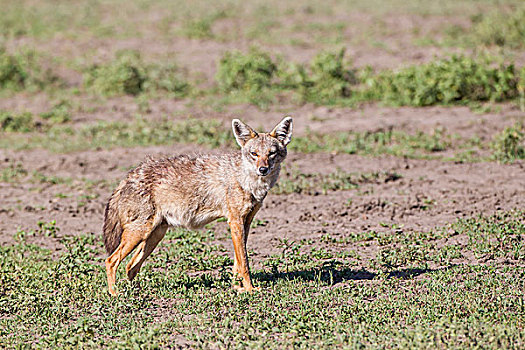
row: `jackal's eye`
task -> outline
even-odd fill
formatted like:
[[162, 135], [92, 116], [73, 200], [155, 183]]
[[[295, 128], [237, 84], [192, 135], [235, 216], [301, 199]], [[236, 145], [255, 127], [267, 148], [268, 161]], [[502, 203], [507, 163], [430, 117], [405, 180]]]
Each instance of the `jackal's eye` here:
[[258, 156], [257, 152], [250, 152], [250, 153], [253, 157], [257, 157]]
[[272, 157], [276, 155], [277, 151], [276, 150], [272, 150], [269, 152], [269, 156]]

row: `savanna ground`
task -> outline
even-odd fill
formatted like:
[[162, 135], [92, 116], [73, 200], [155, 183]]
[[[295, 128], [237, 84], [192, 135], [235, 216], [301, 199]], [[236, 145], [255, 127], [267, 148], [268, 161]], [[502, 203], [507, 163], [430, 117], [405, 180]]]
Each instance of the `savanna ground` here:
[[[525, 348], [525, 129], [525, 7], [520, 0], [358, 1], [147, 1], [1, 1], [0, 25], [0, 346], [4, 348], [461, 348]], [[101, 230], [105, 203], [119, 180], [147, 155], [229, 151], [236, 148], [229, 127], [232, 118], [239, 118], [259, 129], [269, 129], [287, 114], [294, 116], [294, 136], [281, 178], [254, 221], [248, 245], [255, 284], [262, 288], [261, 292], [239, 295], [230, 288], [233, 251], [226, 223], [220, 220], [201, 231], [171, 230], [143, 268], [136, 283], [129, 283], [120, 269], [117, 299], [107, 296]]]

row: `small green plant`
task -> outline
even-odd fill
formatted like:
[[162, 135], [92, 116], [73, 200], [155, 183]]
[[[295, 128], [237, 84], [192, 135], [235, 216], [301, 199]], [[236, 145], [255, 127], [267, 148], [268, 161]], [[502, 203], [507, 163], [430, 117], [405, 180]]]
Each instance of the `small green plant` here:
[[4, 48], [0, 47], [0, 89], [7, 89], [17, 91], [28, 89], [39, 90], [58, 81], [58, 77], [49, 69], [44, 69], [41, 64], [38, 56], [35, 51], [27, 50], [22, 50], [14, 54], [8, 53]]
[[213, 18], [204, 18], [202, 19], [195, 19], [189, 20], [185, 23], [182, 31], [184, 35], [188, 38], [193, 39], [208, 39], [213, 37], [212, 28]]
[[56, 224], [56, 220], [53, 220], [49, 222], [39, 221], [37, 222], [38, 230], [35, 232], [38, 234], [43, 235], [47, 237], [51, 237], [56, 238], [57, 234], [60, 229], [58, 228]]
[[374, 100], [381, 100], [394, 105], [428, 106], [438, 104], [449, 104], [466, 103], [474, 101], [502, 101], [512, 99], [517, 96], [517, 75], [513, 64], [506, 65], [502, 64], [497, 67], [492, 67], [489, 61], [479, 61], [463, 56], [455, 55], [448, 59], [443, 59], [426, 64], [413, 66], [397, 71], [386, 71], [365, 80], [366, 87], [364, 91], [366, 98]]
[[486, 14], [482, 14], [472, 17], [473, 26], [467, 31], [468, 39], [472, 40], [474, 44], [480, 44], [490, 46], [497, 46], [515, 48], [521, 48], [525, 47], [525, 6], [521, 6], [510, 10], [500, 10]]
[[48, 111], [40, 114], [41, 119], [37, 118], [30, 112], [23, 112], [19, 113], [6, 111], [0, 111], [0, 131], [9, 132], [20, 132], [25, 133], [39, 131], [44, 131], [49, 129], [54, 125], [67, 123], [70, 119], [70, 104], [64, 100], [55, 105]]
[[29, 112], [17, 113], [13, 113], [5, 111], [0, 111], [0, 131], [11, 132], [30, 132], [36, 130], [36, 124], [33, 118], [33, 114]]
[[513, 126], [505, 128], [502, 132], [496, 135], [491, 146], [493, 150], [493, 158], [503, 162], [510, 162], [517, 159], [525, 159], [525, 127], [523, 123], [518, 123]]
[[309, 69], [299, 66], [292, 67], [289, 75], [285, 77], [285, 82], [291, 83], [296, 82], [298, 88], [303, 100], [320, 104], [331, 104], [343, 98], [348, 98], [351, 93], [351, 86], [356, 83], [356, 78], [353, 71], [345, 68], [346, 64], [344, 60], [345, 49], [341, 49], [338, 53], [328, 52], [322, 52], [315, 56], [310, 65]]
[[0, 170], [0, 182], [16, 182], [23, 178], [24, 178], [28, 175], [28, 171], [19, 163], [10, 162], [8, 166], [1, 169]]
[[356, 84], [357, 80], [354, 71], [346, 68], [347, 64], [344, 59], [345, 50], [341, 49], [338, 53], [328, 52], [322, 52], [315, 56], [308, 68], [303, 65], [295, 64], [283, 64], [280, 69], [281, 85], [284, 88], [293, 89], [298, 91], [303, 101], [312, 102], [319, 104], [332, 104], [342, 99], [350, 97], [352, 85]]
[[94, 65], [87, 70], [84, 75], [84, 85], [89, 89], [97, 94], [109, 96], [124, 94], [136, 95], [143, 91], [143, 85], [146, 79], [146, 70], [139, 54], [133, 51], [124, 51], [117, 53], [116, 60], [102, 65]]
[[137, 95], [144, 92], [163, 91], [179, 96], [185, 96], [189, 91], [190, 86], [183, 78], [177, 66], [172, 63], [164, 65], [154, 64], [146, 64], [137, 51], [124, 50], [118, 53], [114, 61], [101, 65], [95, 65], [88, 68], [84, 75], [84, 86], [95, 93], [106, 96], [110, 96], [126, 94], [131, 95]]
[[268, 54], [262, 52], [252, 48], [246, 55], [238, 51], [227, 52], [220, 60], [216, 79], [221, 90], [228, 92], [240, 90], [247, 92], [256, 92], [271, 87], [273, 79], [277, 71], [277, 67]]
[[311, 78], [312, 86], [308, 91], [309, 99], [317, 99], [321, 101], [332, 101], [338, 98], [346, 97], [350, 96], [350, 85], [355, 82], [355, 78], [354, 74], [351, 70], [345, 69], [344, 58], [345, 50], [341, 49], [338, 53], [323, 52], [317, 55], [313, 60], [311, 66]]
[[67, 122], [71, 120], [71, 114], [70, 112], [71, 108], [71, 104], [65, 100], [61, 100], [56, 104], [48, 111], [40, 114], [40, 117], [45, 120], [52, 124], [62, 124]]
[[146, 73], [147, 75], [143, 85], [143, 90], [148, 91], [158, 91], [167, 92], [176, 97], [185, 97], [191, 90], [190, 84], [186, 81], [181, 73], [181, 71], [177, 65], [173, 63], [163, 65], [155, 64], [151, 64], [146, 67]]

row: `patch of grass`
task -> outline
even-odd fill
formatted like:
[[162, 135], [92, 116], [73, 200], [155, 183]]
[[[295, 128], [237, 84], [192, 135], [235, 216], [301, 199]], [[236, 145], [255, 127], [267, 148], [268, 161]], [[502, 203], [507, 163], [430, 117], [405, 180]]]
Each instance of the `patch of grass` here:
[[40, 114], [41, 119], [37, 118], [30, 112], [24, 112], [18, 113], [0, 110], [0, 132], [19, 133], [26, 133], [49, 130], [53, 126], [67, 123], [70, 119], [70, 105], [68, 102], [62, 101], [55, 105], [48, 111]]
[[295, 137], [293, 142], [289, 147], [293, 150], [299, 151], [304, 153], [317, 152], [339, 152], [343, 153], [371, 155], [388, 154], [399, 156], [431, 158], [433, 155], [439, 157], [437, 153], [453, 148], [451, 135], [446, 135], [442, 129], [437, 129], [432, 133], [428, 134], [422, 132], [418, 132], [414, 134], [408, 134], [403, 132], [390, 129], [388, 130], [372, 132], [341, 132], [333, 134], [324, 134], [312, 133], [303, 137]]
[[185, 22], [183, 27], [182, 32], [187, 38], [194, 39], [208, 39], [213, 38], [213, 34], [212, 29], [213, 19], [209, 18], [205, 18], [201, 19], [195, 19], [189, 20]]
[[[215, 120], [204, 121], [192, 119], [176, 123], [166, 120], [161, 120], [154, 123], [143, 118], [139, 118], [132, 122], [101, 122], [74, 128], [67, 125], [53, 125], [42, 129], [43, 132], [25, 135], [17, 133], [7, 133], [0, 141], [0, 148], [28, 149], [41, 147], [58, 152], [101, 148], [143, 146], [176, 143], [194, 143], [212, 148], [223, 147], [232, 147], [234, 143], [230, 130], [223, 127], [222, 122]], [[448, 151], [447, 160], [451, 156], [450, 151], [460, 151], [464, 153], [468, 150], [476, 151], [484, 145], [451, 135], [446, 134], [444, 130], [438, 128], [431, 133], [418, 132], [410, 134], [401, 131], [389, 130], [370, 132], [343, 132], [327, 134], [309, 133], [305, 136], [295, 137], [289, 148], [293, 151], [306, 153], [323, 152], [334, 152], [375, 156], [385, 154], [415, 158], [429, 158], [444, 159], [443, 151]], [[474, 161], [481, 159], [473, 154], [464, 160]]]
[[482, 13], [472, 17], [472, 27], [466, 30], [463, 36], [467, 36], [466, 40], [471, 41], [477, 45], [481, 45], [507, 47], [517, 49], [525, 47], [525, 6], [521, 5], [516, 8], [504, 9], [487, 13]]
[[252, 48], [246, 55], [238, 51], [234, 51], [228, 52], [221, 58], [216, 76], [216, 80], [220, 91], [229, 94], [221, 101], [228, 103], [248, 102], [264, 109], [275, 100], [275, 82], [277, 78], [278, 69], [277, 65], [268, 54], [259, 50]]
[[[481, 262], [485, 262], [503, 257], [516, 262], [525, 260], [525, 245], [522, 238], [525, 233], [524, 211], [520, 209], [506, 212], [500, 212], [487, 216], [480, 215], [469, 219], [461, 219], [445, 227], [426, 232], [404, 232], [401, 228], [391, 232], [378, 233], [368, 244], [376, 242], [382, 248], [372, 262], [372, 266], [388, 271], [403, 266], [412, 268], [427, 269], [431, 265], [451, 265], [455, 259], [463, 259], [467, 255], [474, 254], [474, 258]], [[466, 237], [458, 241], [457, 237]]]
[[[220, 62], [216, 78], [221, 91], [244, 96], [249, 102], [260, 105], [271, 103], [278, 95], [289, 94], [299, 97], [300, 102], [312, 102], [319, 105], [352, 105], [368, 101], [381, 101], [390, 105], [428, 106], [435, 105], [471, 105], [486, 101], [499, 102], [519, 99], [525, 100], [519, 70], [515, 69], [514, 64], [496, 63], [489, 59], [475, 59], [460, 55], [454, 55], [449, 58], [439, 59], [426, 64], [410, 66], [397, 71], [388, 70], [375, 73], [369, 68], [358, 71], [350, 68], [348, 63], [344, 59], [344, 48], [337, 52], [322, 52], [315, 57], [309, 66], [286, 62], [281, 59], [274, 62], [268, 54], [253, 50], [246, 55], [236, 51], [227, 53]], [[230, 103], [239, 102], [231, 99]]]
[[84, 86], [97, 94], [110, 96], [124, 94], [136, 95], [143, 91], [143, 85], [146, 79], [146, 70], [137, 52], [124, 51], [118, 53], [115, 61], [100, 65], [95, 65], [89, 68], [84, 74]]
[[[442, 254], [456, 255], [453, 250], [444, 249], [457, 243], [438, 245], [444, 238], [464, 235], [472, 238], [472, 248], [483, 252], [487, 249], [501, 256], [509, 254], [511, 261], [522, 261], [523, 253], [519, 237], [524, 236], [523, 212], [507, 212], [492, 216], [462, 220], [436, 233], [389, 234], [395, 238], [381, 246], [404, 256], [381, 257], [389, 265], [375, 271], [351, 252], [309, 246], [305, 243], [282, 240], [278, 248], [281, 252], [262, 260], [265, 269], [253, 271], [255, 283], [263, 288], [254, 294], [238, 294], [231, 290], [231, 261], [211, 230], [195, 232], [183, 230], [170, 232], [144, 266], [138, 277], [141, 288], [124, 280], [123, 269], [119, 270], [118, 298], [109, 297], [106, 291], [101, 238], [90, 234], [57, 238], [58, 226], [53, 222], [42, 222], [33, 234], [60, 241], [63, 250], [54, 260], [51, 251], [26, 242], [31, 236], [19, 234], [16, 244], [0, 246], [0, 346], [8, 348], [27, 346], [101, 348], [134, 347], [172, 347], [182, 344], [196, 348], [245, 346], [270, 348], [397, 347], [416, 348], [521, 347], [525, 333], [520, 326], [524, 319], [524, 275], [522, 267], [514, 264], [490, 264], [468, 263], [432, 268], [413, 268], [435, 260], [436, 256], [416, 253], [418, 248], [426, 251], [428, 245], [438, 247]], [[395, 244], [408, 247], [405, 253], [391, 248]]]
[[354, 71], [346, 68], [347, 64], [344, 60], [345, 49], [341, 49], [338, 53], [328, 52], [322, 52], [313, 58], [309, 68], [307, 68], [302, 65], [292, 64], [282, 69], [282, 85], [286, 88], [296, 89], [304, 102], [313, 102], [317, 104], [333, 104], [344, 98], [348, 98], [351, 94], [351, 88], [357, 81]]
[[41, 113], [40, 116], [42, 119], [46, 120], [51, 124], [63, 124], [69, 122], [71, 119], [71, 107], [72, 109], [71, 103], [65, 100], [62, 100], [57, 103], [53, 105], [49, 111]]
[[501, 133], [495, 135], [494, 139], [491, 145], [493, 152], [493, 158], [502, 162], [510, 162], [519, 159], [525, 159], [525, 126], [521, 123], [517, 123], [515, 126], [505, 128]]
[[222, 123], [214, 120], [206, 121], [191, 119], [176, 123], [166, 120], [157, 121], [153, 123], [145, 119], [139, 118], [132, 122], [101, 122], [76, 128], [65, 125], [56, 125], [48, 129], [43, 133], [33, 133], [29, 139], [24, 135], [10, 134], [0, 141], [0, 147], [14, 147], [18, 149], [27, 149], [41, 147], [57, 152], [64, 152], [88, 149], [156, 145], [175, 143], [191, 143], [214, 148], [228, 146], [233, 146], [234, 142], [229, 130], [222, 127]]
[[0, 182], [17, 182], [21, 179], [27, 176], [28, 172], [21, 163], [17, 163], [9, 162], [8, 166], [3, 166], [0, 170]]
[[167, 93], [173, 97], [181, 98], [187, 96], [191, 91], [191, 86], [182, 73], [180, 68], [174, 63], [169, 63], [165, 64], [151, 64], [146, 67], [147, 76], [143, 86], [144, 91], [149, 92]]
[[216, 78], [218, 84], [221, 90], [225, 92], [230, 92], [239, 90], [249, 93], [256, 93], [266, 88], [270, 88], [273, 80], [277, 71], [277, 66], [273, 61], [269, 55], [256, 49], [252, 48], [246, 55], [238, 51], [227, 52], [220, 60]]
[[448, 59], [443, 59], [421, 65], [411, 66], [398, 71], [386, 71], [365, 79], [366, 88], [362, 91], [364, 99], [379, 100], [394, 105], [425, 106], [440, 104], [463, 104], [476, 101], [488, 101], [497, 102], [514, 99], [518, 96], [517, 84], [518, 76], [513, 64], [502, 64], [497, 67], [492, 67], [488, 61], [481, 61], [462, 56], [455, 56]]
[[29, 50], [21, 50], [14, 54], [10, 54], [2, 47], [0, 47], [0, 89], [16, 91], [26, 90], [25, 89], [34, 91], [43, 89], [47, 86], [57, 83], [59, 79], [49, 68], [45, 68], [39, 56], [35, 51]]
[[243, 93], [251, 103], [258, 103], [259, 99], [271, 100], [273, 95], [285, 91], [293, 91], [298, 93], [302, 102], [313, 102], [317, 104], [332, 104], [350, 96], [351, 85], [356, 83], [356, 78], [353, 71], [345, 68], [344, 56], [345, 50], [343, 49], [336, 53], [328, 52], [322, 52], [314, 57], [309, 67], [300, 64], [286, 63], [281, 59], [274, 62], [267, 53], [253, 49], [247, 54], [243, 54], [237, 51], [227, 52], [220, 62], [216, 78], [220, 88], [224, 92]]
[[505, 258], [516, 261], [525, 261], [525, 212], [521, 210], [511, 212], [501, 212], [491, 216], [479, 216], [474, 218], [462, 219], [452, 226], [455, 234], [464, 235], [468, 236], [468, 243], [466, 247], [469, 251], [473, 252], [476, 258], [485, 261], [500, 258]]
[[30, 132], [35, 130], [37, 125], [34, 120], [32, 113], [28, 112], [18, 113], [12, 113], [5, 111], [0, 111], [0, 131], [9, 132]]
[[[3, 3], [3, 10], [0, 14], [0, 35], [6, 38], [18, 38], [22, 37], [43, 38], [49, 39], [58, 34], [69, 37], [75, 37], [84, 34], [88, 31], [100, 35], [106, 35], [115, 34], [111, 24], [105, 24], [101, 19], [109, 9], [108, 4], [101, 4], [89, 1], [79, 1], [74, 4], [70, 3], [62, 3], [58, 4], [51, 0], [45, 0], [41, 1], [37, 4], [32, 4], [31, 1], [22, 0], [20, 1]], [[123, 13], [121, 6], [111, 7], [113, 9], [112, 19]]]
[[0, 182], [17, 183], [21, 183], [22, 181], [34, 183], [57, 184], [71, 184], [72, 180], [71, 178], [67, 178], [51, 175], [47, 175], [37, 171], [30, 172], [20, 163], [9, 162], [6, 167], [0, 167]]
[[185, 96], [189, 91], [189, 84], [183, 80], [181, 73], [177, 66], [173, 63], [165, 65], [147, 64], [143, 61], [140, 55], [137, 51], [124, 50], [117, 53], [115, 60], [108, 63], [89, 67], [84, 74], [84, 86], [89, 90], [100, 95], [107, 96], [124, 95], [122, 94], [135, 95], [149, 91], [163, 91], [179, 96]]
[[519, 103], [520, 110], [525, 113], [525, 67], [522, 67], [520, 71], [520, 75], [518, 83]]

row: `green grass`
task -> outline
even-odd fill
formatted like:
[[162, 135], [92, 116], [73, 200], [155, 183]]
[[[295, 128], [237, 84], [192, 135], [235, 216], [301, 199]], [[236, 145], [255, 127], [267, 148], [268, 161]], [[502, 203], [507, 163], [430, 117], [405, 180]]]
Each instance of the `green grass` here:
[[394, 72], [385, 71], [364, 80], [367, 87], [361, 91], [366, 99], [383, 101], [391, 105], [427, 106], [439, 104], [464, 104], [479, 101], [487, 101], [498, 102], [515, 99], [519, 96], [517, 87], [519, 75], [513, 65], [501, 64], [494, 68], [490, 61], [475, 60], [464, 56], [452, 56], [451, 58], [438, 60], [427, 64], [411, 66]]
[[[489, 59], [475, 59], [460, 55], [435, 60], [426, 64], [409, 66], [399, 70], [374, 72], [370, 69], [354, 69], [344, 56], [345, 50], [319, 52], [308, 65], [286, 62], [281, 56], [274, 59], [267, 53], [252, 48], [249, 52], [231, 51], [225, 53], [218, 63], [215, 87], [198, 90], [199, 80], [191, 82], [186, 79], [186, 73], [172, 61], [146, 63], [137, 51], [127, 50], [117, 52], [115, 59], [104, 63], [87, 66], [83, 73], [83, 86], [86, 91], [102, 96], [135, 95], [147, 94], [151, 96], [178, 97], [199, 96], [229, 104], [248, 102], [263, 108], [278, 101], [289, 101], [295, 104], [311, 102], [318, 105], [334, 105], [351, 106], [372, 101], [378, 101], [393, 106], [474, 105], [483, 102], [515, 101], [523, 108], [525, 97], [523, 91], [525, 68], [518, 69], [511, 63], [499, 63]], [[8, 91], [39, 91], [62, 82], [35, 52], [24, 51], [16, 54], [9, 54], [0, 50], [0, 89]], [[82, 92], [77, 87], [69, 92]]]
[[380, 101], [389, 105], [400, 106], [462, 105], [488, 101], [498, 102], [523, 99], [521, 73], [513, 64], [497, 63], [489, 59], [475, 59], [461, 55], [454, 55], [449, 58], [438, 59], [426, 64], [414, 65], [395, 71], [386, 70], [375, 73], [369, 69], [355, 70], [344, 59], [344, 48], [338, 52], [322, 52], [315, 56], [309, 66], [286, 62], [281, 59], [273, 61], [269, 54], [253, 50], [246, 55], [236, 51], [227, 52], [220, 62], [216, 79], [223, 92], [244, 94], [249, 102], [259, 104], [261, 99], [271, 101], [276, 100], [275, 96], [291, 92], [299, 102], [312, 102], [319, 105], [353, 105], [368, 101]]
[[522, 123], [518, 123], [513, 126], [505, 128], [503, 131], [495, 135], [491, 146], [493, 150], [493, 158], [502, 162], [511, 162], [517, 159], [525, 159], [525, 125]]
[[136, 51], [125, 50], [117, 53], [115, 60], [102, 64], [88, 67], [84, 75], [84, 87], [90, 91], [103, 96], [128, 95], [137, 95], [146, 92], [162, 92], [179, 97], [185, 96], [188, 94], [190, 86], [183, 78], [179, 68], [172, 62], [163, 65], [155, 64], [148, 64], [143, 61], [140, 54]]
[[39, 118], [28, 112], [15, 113], [3, 110], [0, 110], [0, 132], [15, 133], [27, 133], [48, 130], [54, 126], [64, 124], [70, 121], [70, 113], [71, 105], [66, 101], [60, 101], [49, 110], [40, 114]]
[[6, 51], [4, 47], [0, 46], [0, 90], [7, 90], [16, 92], [24, 90], [34, 91], [38, 91], [52, 85], [57, 85], [61, 82], [58, 77], [50, 68], [46, 68], [42, 57], [33, 50], [25, 49], [21, 49], [17, 52], [13, 54]]
[[17, 113], [12, 113], [5, 111], [0, 111], [0, 130], [8, 132], [28, 132], [36, 130], [37, 125], [33, 119], [33, 115], [29, 112]]
[[240, 90], [248, 92], [256, 92], [265, 88], [269, 88], [272, 84], [272, 80], [277, 72], [277, 67], [268, 54], [252, 48], [248, 53], [244, 54], [239, 51], [226, 52], [219, 62], [216, 79], [221, 90], [225, 92]]
[[182, 30], [183, 35], [191, 39], [210, 39], [214, 37], [212, 30], [213, 18], [205, 18], [203, 19], [195, 19], [186, 21]]
[[[108, 348], [123, 347], [167, 347], [183, 342], [195, 348], [226, 347], [252, 348], [257, 347], [272, 348], [395, 347], [426, 348], [447, 347], [520, 348], [524, 345], [525, 333], [521, 326], [525, 320], [525, 276], [522, 268], [515, 264], [497, 264], [493, 258], [504, 257], [515, 263], [525, 259], [522, 237], [525, 233], [522, 210], [462, 220], [434, 232], [388, 233], [361, 242], [381, 246], [378, 256], [369, 260], [352, 251], [340, 255], [341, 243], [325, 240], [325, 247], [312, 247], [306, 243], [283, 241], [280, 253], [266, 258], [258, 257], [266, 268], [254, 271], [255, 283], [263, 288], [261, 292], [239, 295], [231, 289], [231, 260], [213, 232], [176, 231], [169, 233], [139, 273], [140, 288], [124, 280], [122, 270], [117, 286], [121, 295], [111, 299], [106, 292], [101, 239], [91, 234], [64, 237], [55, 222], [39, 223], [35, 231], [18, 233], [16, 244], [0, 246], [0, 346], [10, 348], [25, 346], [40, 348], [59, 347]], [[54, 256], [50, 250], [27, 243], [38, 236], [60, 241], [61, 252]], [[454, 256], [474, 250], [475, 257], [460, 264], [453, 263]], [[447, 241], [447, 237], [467, 237], [464, 243]], [[449, 260], [436, 258], [436, 253], [453, 257]]]
[[7, 148], [24, 149], [43, 148], [58, 152], [67, 152], [90, 149], [121, 147], [145, 146], [178, 143], [191, 143], [215, 148], [223, 146], [234, 146], [234, 140], [229, 131], [223, 128], [222, 123], [214, 120], [203, 121], [194, 119], [189, 119], [182, 122], [175, 122], [164, 120], [152, 122], [138, 117], [134, 122], [100, 122], [75, 128], [67, 125], [56, 125], [42, 133], [5, 133], [0, 141], [0, 147]]
[[[102, 148], [147, 146], [179, 143], [196, 144], [211, 148], [225, 147], [237, 149], [229, 129], [224, 127], [222, 121], [190, 119], [179, 122], [173, 122], [165, 119], [152, 122], [144, 118], [138, 118], [132, 122], [101, 122], [74, 127], [67, 124], [45, 125], [40, 128], [40, 132], [6, 132], [0, 140], [0, 148], [23, 149], [45, 148], [55, 152], [66, 152]], [[477, 139], [467, 139], [448, 134], [442, 129], [438, 128], [430, 133], [419, 132], [408, 133], [391, 129], [373, 132], [341, 132], [326, 134], [309, 132], [304, 136], [296, 136], [288, 148], [293, 152], [311, 153], [320, 152], [332, 152], [373, 156], [390, 155], [414, 158], [452, 160], [457, 161], [480, 161], [489, 159], [482, 154], [491, 147]]]
[[314, 57], [309, 66], [294, 64], [285, 65], [281, 67], [282, 87], [294, 90], [299, 94], [301, 102], [312, 102], [319, 105], [328, 104], [335, 104], [342, 99], [349, 98], [357, 81], [354, 70], [350, 68], [348, 62], [344, 59], [345, 51], [346, 50], [342, 49], [337, 52], [321, 52]]
[[517, 6], [502, 6], [501, 8], [487, 12], [481, 12], [475, 15], [471, 16], [471, 26], [467, 28], [456, 26], [452, 26], [446, 30], [447, 36], [445, 42], [450, 45], [477, 47], [481, 46], [494, 47], [502, 47], [508, 49], [523, 49], [525, 46], [525, 6], [522, 4]]

